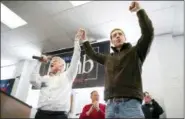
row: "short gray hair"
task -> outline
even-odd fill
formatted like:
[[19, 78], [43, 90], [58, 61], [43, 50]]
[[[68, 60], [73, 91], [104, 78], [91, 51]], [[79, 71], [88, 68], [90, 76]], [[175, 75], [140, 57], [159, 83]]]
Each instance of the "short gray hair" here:
[[56, 56], [51, 59], [51, 63], [55, 61], [58, 61], [62, 63], [65, 62], [61, 57], [57, 56]]
[[56, 56], [52, 58], [50, 62], [50, 66], [54, 61], [59, 61], [59, 62], [64, 64], [63, 70], [65, 70], [66, 66], [65, 60], [58, 56]]

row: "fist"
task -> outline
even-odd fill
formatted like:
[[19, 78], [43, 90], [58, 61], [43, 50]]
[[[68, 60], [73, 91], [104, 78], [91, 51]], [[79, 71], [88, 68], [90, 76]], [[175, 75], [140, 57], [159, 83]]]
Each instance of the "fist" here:
[[135, 12], [140, 9], [140, 6], [138, 2], [134, 1], [133, 1], [130, 6], [129, 9], [131, 12]]
[[99, 105], [99, 104], [96, 100], [93, 104], [94, 108], [98, 111], [100, 110]]
[[77, 35], [76, 33], [75, 39], [84, 40], [86, 39], [86, 31], [84, 29], [80, 29], [77, 31]]
[[39, 61], [42, 62], [46, 63], [53, 57], [49, 56], [42, 55], [41, 57], [43, 58]]
[[95, 108], [99, 107], [99, 105], [97, 101], [96, 100], [93, 104], [93, 105]]

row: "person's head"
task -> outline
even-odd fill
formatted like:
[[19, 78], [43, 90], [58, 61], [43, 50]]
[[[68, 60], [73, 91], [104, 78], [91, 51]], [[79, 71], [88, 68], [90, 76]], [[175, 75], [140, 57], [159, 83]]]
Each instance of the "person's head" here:
[[111, 43], [115, 46], [113, 47], [120, 48], [121, 48], [122, 45], [126, 42], [126, 38], [124, 33], [123, 30], [119, 29], [120, 28], [116, 28], [112, 30], [110, 34]]
[[149, 93], [145, 91], [143, 94], [145, 96], [143, 97], [148, 96], [149, 96]]
[[94, 90], [94, 91], [91, 92], [91, 98], [92, 102], [97, 101], [99, 101], [99, 96], [98, 92]]
[[148, 92], [144, 92], [143, 94], [144, 96], [144, 100], [145, 104], [149, 104], [151, 101], [152, 100]]
[[65, 62], [62, 58], [55, 56], [57, 57], [53, 57], [50, 64], [50, 72], [52, 73], [63, 72], [65, 69]]

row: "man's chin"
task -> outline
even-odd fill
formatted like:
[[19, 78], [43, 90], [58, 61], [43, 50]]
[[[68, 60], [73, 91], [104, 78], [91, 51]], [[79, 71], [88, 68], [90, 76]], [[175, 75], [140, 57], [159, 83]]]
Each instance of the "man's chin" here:
[[119, 44], [115, 47], [117, 48], [121, 48], [123, 44]]
[[59, 70], [53, 70], [50, 72], [55, 73], [59, 72]]

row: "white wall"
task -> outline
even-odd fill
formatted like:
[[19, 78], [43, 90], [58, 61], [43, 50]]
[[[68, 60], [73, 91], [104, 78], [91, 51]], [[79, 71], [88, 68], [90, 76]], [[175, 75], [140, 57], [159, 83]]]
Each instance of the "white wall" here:
[[1, 80], [8, 79], [16, 77], [15, 76], [16, 65], [9, 65], [11, 66], [6, 66], [1, 68]]
[[[160, 63], [158, 55], [156, 48], [156, 40], [158, 39], [154, 39], [154, 41], [152, 45], [149, 53], [143, 65], [142, 80], [143, 78], [143, 91], [148, 91], [154, 95], [155, 95], [155, 97], [159, 98], [158, 100], [160, 100], [160, 99], [163, 95], [162, 91], [163, 93], [162, 86], [163, 88], [162, 81], [162, 76], [160, 67]], [[161, 99], [161, 101], [163, 100]]]
[[31, 104], [27, 103], [27, 98], [29, 94], [29, 91], [31, 87], [30, 81], [29, 83], [31, 77], [31, 73], [35, 70], [35, 66], [37, 66], [34, 64], [38, 63], [33, 60], [26, 60], [24, 63], [23, 68], [20, 79], [19, 84], [17, 88], [17, 91], [15, 96], [19, 99], [25, 102], [30, 105]]
[[166, 111], [167, 118], [182, 118], [184, 115], [184, 92], [184, 75], [183, 77], [184, 69], [183, 70], [184, 62], [184, 37], [182, 36], [177, 37], [173, 37], [170, 35], [166, 35], [164, 36], [159, 38], [159, 40], [157, 40], [158, 45], [157, 49], [159, 56], [161, 68], [162, 77], [163, 79], [162, 81], [164, 93], [163, 94], [164, 103]]
[[[163, 90], [163, 86], [162, 82], [163, 78], [162, 79], [161, 65], [159, 60], [160, 60], [158, 55], [157, 48], [157, 42], [158, 38], [154, 37], [154, 40], [151, 47], [149, 52], [147, 56], [143, 65], [142, 79], [143, 81], [143, 91], [145, 91], [149, 92], [152, 96], [163, 108], [164, 110], [164, 101], [163, 97], [164, 95]], [[161, 117], [165, 118], [165, 112]]]
[[17, 78], [15, 77], [21, 76], [22, 70], [24, 63], [24, 61], [20, 61], [16, 63], [11, 65], [1, 67], [1, 80], [5, 79], [16, 78], [12, 89], [11, 95], [15, 96], [17, 91], [17, 87], [19, 83], [20, 79], [21, 78]]
[[182, 36], [174, 37], [173, 38], [171, 34], [166, 34], [168, 35], [156, 36], [152, 45], [151, 50], [144, 64], [143, 69], [143, 85], [144, 91], [146, 91], [150, 92], [153, 96], [163, 107], [165, 111], [167, 119], [168, 118], [182, 118], [184, 115], [184, 106], [183, 108], [184, 97], [183, 88], [184, 90], [183, 76], [184, 68], [183, 70], [184, 63], [183, 65], [184, 58], [183, 60], [184, 54], [184, 37]]
[[34, 69], [34, 66], [33, 68], [35, 62], [31, 60], [22, 60], [17, 63], [12, 65], [6, 66], [1, 67], [1, 79], [5, 79], [14, 78], [18, 76], [20, 76], [20, 78], [16, 78], [16, 80], [15, 80], [11, 94], [13, 96], [21, 100], [22, 101], [27, 103], [27, 98], [29, 90], [31, 87], [30, 82], [29, 84], [30, 77], [31, 79], [30, 75], [31, 73]]

